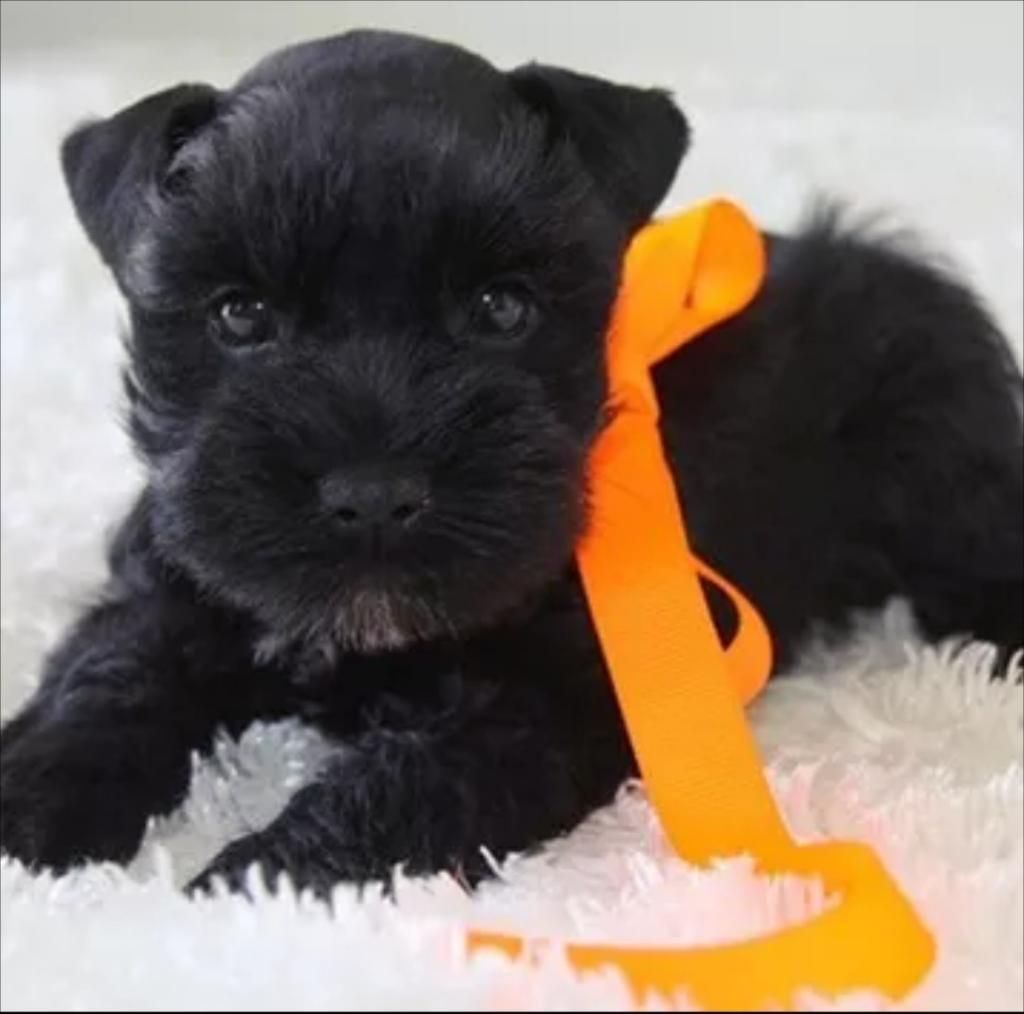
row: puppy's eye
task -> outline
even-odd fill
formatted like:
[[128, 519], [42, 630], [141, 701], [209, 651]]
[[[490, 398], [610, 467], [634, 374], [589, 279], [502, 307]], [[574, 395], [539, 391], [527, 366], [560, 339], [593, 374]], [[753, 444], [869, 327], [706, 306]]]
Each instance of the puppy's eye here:
[[249, 347], [265, 343], [271, 338], [272, 324], [271, 314], [268, 305], [258, 297], [242, 293], [232, 293], [223, 298], [214, 306], [211, 321], [216, 337], [226, 345], [233, 348]]
[[538, 314], [536, 304], [527, 288], [521, 284], [507, 283], [488, 286], [477, 294], [472, 308], [470, 324], [473, 332], [484, 337], [505, 338], [518, 338], [526, 334], [535, 324]]

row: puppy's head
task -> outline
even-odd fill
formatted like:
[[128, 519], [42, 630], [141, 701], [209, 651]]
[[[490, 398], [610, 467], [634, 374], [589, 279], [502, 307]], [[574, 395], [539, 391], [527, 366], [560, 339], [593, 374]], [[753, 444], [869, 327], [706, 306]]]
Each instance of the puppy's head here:
[[685, 121], [666, 96], [534, 65], [506, 74], [454, 47], [402, 36], [357, 33], [281, 51], [259, 65], [228, 92], [194, 84], [173, 88], [70, 135], [61, 151], [69, 189], [84, 227], [128, 299], [132, 321], [129, 387], [133, 435], [150, 468], [156, 535], [163, 552], [209, 589], [257, 615], [278, 637], [322, 639], [366, 651], [473, 629], [517, 605], [565, 568], [586, 519], [585, 461], [605, 410], [604, 337], [626, 243], [664, 197], [686, 145]]

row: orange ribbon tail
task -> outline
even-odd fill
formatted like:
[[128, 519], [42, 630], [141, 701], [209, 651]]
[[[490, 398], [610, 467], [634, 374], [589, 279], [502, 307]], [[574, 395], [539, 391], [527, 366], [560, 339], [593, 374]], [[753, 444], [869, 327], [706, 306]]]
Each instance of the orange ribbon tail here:
[[[788, 873], [820, 878], [826, 890], [840, 895], [839, 904], [806, 923], [741, 943], [695, 949], [651, 948], [569, 943], [566, 950], [576, 969], [618, 966], [639, 996], [651, 988], [667, 995], [683, 989], [709, 1009], [752, 1009], [792, 1003], [798, 990], [815, 990], [828, 995], [867, 987], [899, 999], [920, 981], [933, 961], [934, 940], [870, 848], [853, 842], [800, 846], [791, 839], [772, 797], [743, 707], [763, 687], [771, 668], [771, 642], [762, 619], [741, 593], [691, 553], [675, 483], [664, 456], [658, 425], [659, 406], [649, 370], [657, 361], [750, 303], [764, 279], [762, 237], [737, 207], [719, 200], [642, 230], [629, 248], [609, 342], [609, 370], [616, 415], [595, 446], [591, 464], [592, 524], [576, 555], [585, 592], [646, 789], [671, 844], [682, 858], [696, 865], [739, 854], [753, 855], [764, 874]], [[701, 576], [722, 588], [737, 610], [738, 631], [729, 647], [720, 645], [700, 583]], [[472, 930], [470, 948], [497, 947], [513, 956], [526, 952], [527, 942], [513, 935]]]

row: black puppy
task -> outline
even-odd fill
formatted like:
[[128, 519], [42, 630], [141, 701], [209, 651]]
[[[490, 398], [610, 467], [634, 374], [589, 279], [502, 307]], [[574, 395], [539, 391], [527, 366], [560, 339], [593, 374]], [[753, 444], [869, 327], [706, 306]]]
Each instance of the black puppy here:
[[[47, 662], [39, 691], [2, 732], [2, 849], [36, 867], [132, 857], [150, 815], [170, 811], [187, 791], [191, 752], [207, 748], [217, 728], [240, 730], [255, 719], [299, 714], [338, 739], [338, 752], [268, 828], [228, 846], [196, 883], [220, 874], [237, 887], [249, 863], [323, 892], [336, 883], [453, 868], [471, 881], [486, 872], [481, 846], [500, 856], [565, 831], [609, 798], [634, 768], [571, 561], [586, 520], [586, 456], [608, 413], [602, 345], [625, 247], [666, 194], [687, 144], [686, 121], [667, 96], [534, 65], [505, 74], [460, 49], [403, 36], [361, 32], [288, 49], [265, 60], [228, 92], [195, 85], [173, 88], [70, 135], [61, 154], [75, 208], [131, 306], [129, 397], [132, 435], [148, 467], [148, 484], [112, 545], [110, 585]], [[972, 634], [1012, 650], [1022, 638], [1022, 385], [1003, 338], [970, 291], [916, 255], [841, 227], [825, 214], [794, 238], [772, 240], [768, 285], [751, 309], [663, 364], [658, 375], [666, 438], [699, 552], [743, 587], [766, 613], [784, 666], [810, 623], [841, 623], [850, 610], [906, 595], [929, 636]], [[725, 635], [731, 617], [715, 605]]]

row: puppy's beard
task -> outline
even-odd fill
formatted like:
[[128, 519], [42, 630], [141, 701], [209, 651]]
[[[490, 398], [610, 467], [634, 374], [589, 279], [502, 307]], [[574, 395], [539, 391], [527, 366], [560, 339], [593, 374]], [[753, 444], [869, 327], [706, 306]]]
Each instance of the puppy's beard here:
[[344, 648], [361, 653], [372, 653], [403, 648], [418, 637], [400, 621], [400, 612], [394, 596], [385, 589], [368, 589], [355, 592], [343, 608], [337, 622], [334, 639]]
[[341, 653], [373, 654], [403, 649], [418, 641], [437, 637], [443, 633], [451, 633], [450, 626], [427, 604], [386, 589], [360, 589], [345, 597], [344, 601], [310, 619], [301, 629], [271, 629], [253, 646], [257, 661], [265, 662], [291, 655], [297, 649], [314, 652], [333, 664]]
[[344, 652], [370, 654], [403, 649], [417, 642], [455, 634], [442, 608], [408, 592], [383, 585], [370, 585], [346, 591], [311, 618], [299, 639], [329, 654]]

